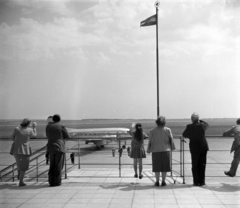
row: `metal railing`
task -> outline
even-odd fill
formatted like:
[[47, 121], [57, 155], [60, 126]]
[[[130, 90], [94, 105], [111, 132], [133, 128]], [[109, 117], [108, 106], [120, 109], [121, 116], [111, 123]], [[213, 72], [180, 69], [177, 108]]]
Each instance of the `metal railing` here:
[[[179, 148], [177, 148], [173, 151], [171, 151], [170, 157], [171, 157], [170, 161], [171, 169], [170, 175], [176, 184], [177, 178], [182, 178], [183, 184], [185, 184], [184, 167], [184, 151], [185, 153], [184, 147], [184, 143], [187, 142], [181, 139], [183, 138], [179, 137], [174, 139], [179, 141]], [[115, 156], [118, 156], [118, 163], [93, 163], [81, 162], [81, 145], [80, 141], [77, 137], [74, 139], [78, 141], [77, 149], [78, 150], [73, 153], [75, 154], [77, 158], [76, 165], [80, 170], [81, 166], [84, 166], [92, 165], [96, 166], [100, 165], [102, 166], [106, 165], [107, 166], [111, 165], [116, 166], [117, 164], [119, 172], [119, 177], [123, 176], [122, 175], [122, 168], [123, 166], [132, 165], [132, 163], [123, 163], [122, 160], [123, 152], [122, 141], [120, 138], [117, 142], [117, 148], [114, 150], [119, 154], [115, 154]], [[179, 154], [177, 159], [173, 159], [173, 154], [175, 155]], [[150, 163], [144, 163], [144, 165], [153, 165]], [[179, 167], [179, 170], [177, 170], [177, 167]], [[176, 179], [173, 178], [175, 177]]]
[[[123, 161], [123, 159], [126, 160], [126, 158], [121, 158], [126, 155], [123, 151], [122, 142], [121, 138], [117, 141], [116, 152], [116, 156], [118, 156], [118, 162], [115, 161], [111, 163], [99, 163], [87, 162], [81, 159], [81, 155], [85, 155], [86, 151], [82, 151], [81, 146], [80, 140], [77, 138], [71, 138], [77, 141], [77, 145], [74, 146], [68, 149], [65, 155], [65, 162], [63, 172], [62, 170], [63, 177], [68, 178], [68, 172], [74, 168], [80, 169], [82, 166], [86, 166], [90, 165], [94, 166], [101, 165], [101, 167], [105, 166], [117, 166], [119, 173], [119, 177], [122, 177], [122, 166], [132, 165], [132, 163], [128, 163]], [[186, 162], [186, 152], [189, 152], [188, 148], [185, 148], [185, 143], [188, 143], [180, 136], [174, 136], [176, 147], [175, 151], [171, 151], [171, 171], [169, 176], [173, 178], [175, 184], [178, 178], [182, 178], [182, 183], [185, 184], [186, 177], [192, 177], [191, 173], [186, 175], [186, 166], [191, 165], [191, 162]], [[46, 164], [45, 153], [45, 146], [34, 153], [31, 157], [30, 162], [31, 164], [29, 170], [25, 173], [32, 176], [27, 179], [29, 181], [34, 180], [38, 181], [41, 179], [47, 179], [48, 167]], [[12, 181], [16, 180], [17, 173], [17, 167], [15, 162], [13, 164], [4, 169], [0, 171], [0, 177], [1, 181]], [[70, 157], [66, 157], [71, 154], [69, 153], [74, 153], [76, 161], [72, 164]], [[219, 162], [212, 162], [206, 164], [225, 165], [229, 165], [229, 163]], [[221, 138], [226, 139], [226, 137], [216, 136], [207, 136], [208, 139], [212, 139]], [[228, 151], [230, 150], [217, 149], [211, 150], [211, 148], [209, 152], [224, 151]], [[206, 177], [215, 177], [217, 176], [212, 176], [206, 175]], [[150, 163], [143, 165], [152, 165]], [[187, 168], [187, 174], [189, 171]], [[93, 152], [92, 150], [88, 152]]]
[[[228, 170], [231, 164], [232, 160], [231, 156], [230, 158], [229, 156], [231, 145], [234, 139], [233, 137], [225, 137], [218, 135], [208, 135], [206, 136], [209, 146], [209, 150], [207, 154], [207, 158], [206, 169], [205, 178], [209, 178], [226, 177], [224, 173], [224, 171]], [[192, 177], [191, 166], [192, 165], [191, 161], [190, 152], [189, 148], [184, 148], [184, 143], [189, 143], [188, 139], [187, 138], [179, 137], [182, 141], [183, 145], [183, 168], [184, 182], [186, 178]], [[225, 149], [220, 147], [215, 149], [215, 145], [219, 143], [222, 140], [229, 140], [229, 147], [225, 145]], [[213, 166], [211, 165], [218, 166], [218, 171], [220, 171], [219, 175], [214, 174], [210, 174], [212, 173], [210, 169], [208, 172], [208, 168]], [[221, 153], [218, 155], [222, 157], [217, 161], [215, 157], [214, 159], [216, 153]], [[221, 158], [225, 157], [228, 162], [223, 162]], [[238, 174], [234, 177], [238, 178], [240, 177]], [[186, 156], [188, 159], [188, 161], [186, 161]], [[186, 169], [187, 166], [190, 169]], [[209, 160], [211, 161], [213, 162], [209, 162]], [[226, 154], [226, 155], [223, 154], [227, 153]], [[217, 168], [216, 166], [215, 169]]]
[[[12, 178], [14, 182], [15, 175], [16, 177], [15, 172], [17, 171], [17, 167], [16, 163], [14, 163], [5, 168], [0, 171], [0, 181], [2, 182], [4, 177], [10, 178], [7, 176], [12, 175], [11, 180]], [[31, 156], [31, 158], [34, 157], [36, 158], [40, 156], [39, 155], [41, 156], [43, 156], [41, 155], [45, 153], [40, 153], [46, 149], [46, 146], [43, 147], [34, 152]], [[30, 163], [32, 160], [34, 159], [30, 159]], [[37, 156], [35, 155], [40, 154]]]
[[[79, 170], [83, 166], [87, 165], [91, 165], [95, 166], [100, 165], [103, 167], [104, 165], [109, 166], [118, 166], [119, 177], [122, 177], [122, 167], [127, 165], [131, 165], [131, 163], [127, 163], [122, 161], [122, 156], [126, 154], [123, 151], [122, 140], [120, 139], [117, 141], [116, 156], [118, 156], [118, 163], [115, 162], [111, 163], [88, 163], [84, 161], [81, 161], [81, 153], [87, 153], [81, 151], [81, 146], [79, 138], [72, 138], [72, 140], [76, 140], [78, 144], [68, 149], [67, 150], [65, 156], [65, 161], [64, 168], [62, 172], [63, 175], [66, 179], [68, 176], [68, 172], [77, 166]], [[30, 167], [28, 171], [26, 171], [26, 175], [30, 174], [26, 181], [30, 181], [35, 180], [38, 182], [40, 179], [44, 179], [48, 178], [47, 174], [49, 169], [45, 159], [46, 147], [43, 147], [35, 152], [30, 158]], [[175, 150], [174, 154], [178, 152], [180, 156], [178, 160], [172, 158], [173, 152], [171, 152], [171, 177], [173, 177], [173, 173], [184, 180], [184, 169], [181, 167], [184, 165], [183, 161], [184, 155], [183, 157], [184, 151], [182, 151], [183, 146], [181, 140], [179, 140], [180, 144], [180, 148]], [[4, 182], [12, 181], [14, 182], [17, 178], [17, 167], [16, 163], [14, 163], [0, 171], [0, 182], [6, 181]], [[66, 157], [71, 153], [75, 154], [74, 155], [77, 160], [72, 163], [70, 157]], [[180, 171], [174, 170], [173, 166], [180, 166]], [[144, 165], [151, 165], [150, 163]], [[174, 184], [175, 182], [177, 180], [174, 180]], [[125, 142], [123, 145], [127, 143]]]
[[[30, 156], [29, 167], [30, 168], [26, 171], [26, 175], [30, 175], [31, 176], [27, 178], [26, 181], [30, 181], [36, 179], [37, 183], [41, 177], [42, 176], [46, 176], [42, 178], [47, 178], [46, 174], [47, 174], [49, 169], [47, 163], [46, 165], [46, 160], [45, 156], [46, 152], [46, 146], [39, 149]], [[17, 165], [18, 164], [14, 163], [5, 168], [0, 171], [0, 181], [3, 182], [15, 181], [16, 180], [18, 176], [18, 172]], [[62, 172], [63, 176], [64, 174], [66, 179], [67, 177], [67, 171], [71, 169], [71, 168], [76, 165], [70, 165], [72, 166], [68, 168], [67, 165], [67, 161], [69, 160], [71, 160], [66, 158], [66, 153], [65, 156], [65, 161], [64, 168]], [[68, 149], [70, 150], [76, 147], [74, 146], [70, 148]], [[41, 171], [39, 170], [42, 169]]]

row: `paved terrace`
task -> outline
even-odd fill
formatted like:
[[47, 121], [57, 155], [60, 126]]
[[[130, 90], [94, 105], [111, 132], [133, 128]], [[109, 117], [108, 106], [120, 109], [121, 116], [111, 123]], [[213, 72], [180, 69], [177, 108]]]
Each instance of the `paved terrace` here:
[[[95, 207], [98, 208], [153, 208], [157, 207], [182, 208], [233, 208], [240, 207], [240, 184], [239, 177], [231, 178], [227, 177], [207, 178], [207, 185], [202, 187], [196, 187], [191, 185], [192, 181], [191, 177], [186, 178], [186, 184], [182, 184], [182, 179], [175, 177], [167, 177], [167, 187], [154, 187], [154, 178], [150, 169], [144, 171], [144, 178], [140, 180], [133, 177], [133, 169], [122, 169], [122, 178], [119, 178], [119, 173], [117, 169], [104, 168], [86, 168], [84, 169], [75, 169], [68, 174], [68, 178], [63, 180], [62, 186], [56, 187], [49, 187], [47, 182], [35, 183], [37, 182], [28, 182], [26, 187], [18, 187], [18, 182], [4, 183], [0, 183], [0, 208], [13, 208], [17, 207], [24, 208], [36, 208], [40, 207], [49, 208], [80, 208], [84, 207], [91, 208]], [[173, 183], [176, 179], [176, 184]]]

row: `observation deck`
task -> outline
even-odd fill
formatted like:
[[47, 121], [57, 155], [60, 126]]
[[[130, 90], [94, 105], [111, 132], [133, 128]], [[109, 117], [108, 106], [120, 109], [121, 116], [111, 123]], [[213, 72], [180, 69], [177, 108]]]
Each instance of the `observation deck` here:
[[[180, 208], [184, 207], [195, 208], [208, 208], [212, 207], [221, 208], [231, 208], [240, 207], [240, 171], [238, 170], [236, 177], [232, 178], [225, 176], [223, 171], [229, 169], [232, 159], [232, 155], [230, 155], [230, 149], [232, 142], [232, 138], [226, 138], [213, 136], [209, 136], [208, 139], [210, 150], [207, 157], [206, 178], [206, 186], [198, 187], [192, 185], [191, 164], [191, 159], [187, 143], [181, 142], [180, 138], [175, 136], [175, 142], [177, 150], [172, 152], [172, 172], [168, 174], [166, 180], [168, 186], [162, 187], [154, 187], [155, 178], [151, 168], [151, 155], [147, 155], [147, 158], [143, 160], [143, 179], [137, 179], [133, 177], [134, 173], [132, 165], [132, 159], [128, 157], [126, 148], [123, 150], [121, 158], [117, 149], [122, 146], [115, 142], [101, 150], [97, 151], [87, 145], [83, 142], [78, 143], [71, 140], [66, 157], [66, 161], [63, 176], [62, 185], [58, 187], [49, 187], [47, 180], [47, 172], [48, 167], [45, 163], [45, 149], [41, 150], [39, 154], [43, 154], [36, 164], [36, 158], [32, 164], [34, 171], [30, 172], [26, 179], [27, 187], [18, 187], [18, 181], [16, 178], [16, 171], [13, 171], [8, 177], [8, 182], [1, 181], [0, 185], [0, 207], [19, 207], [23, 208], [28, 207], [65, 207], [63, 208], [88, 207], [115, 208], [119, 207], [148, 208], [163, 207]], [[69, 156], [71, 152], [75, 152], [75, 162], [72, 164]], [[115, 158], [112, 154], [112, 147], [116, 148]], [[130, 145], [130, 141], [127, 141], [126, 147]], [[42, 167], [45, 172], [41, 174]], [[42, 161], [42, 165], [36, 165]], [[147, 142], [145, 141], [145, 149]], [[12, 157], [8, 154], [8, 158]]]

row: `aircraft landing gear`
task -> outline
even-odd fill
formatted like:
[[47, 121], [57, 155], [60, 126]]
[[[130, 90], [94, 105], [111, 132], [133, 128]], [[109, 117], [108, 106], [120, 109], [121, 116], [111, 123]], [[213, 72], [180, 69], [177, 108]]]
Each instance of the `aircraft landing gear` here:
[[102, 148], [100, 146], [96, 146], [96, 150], [100, 150]]

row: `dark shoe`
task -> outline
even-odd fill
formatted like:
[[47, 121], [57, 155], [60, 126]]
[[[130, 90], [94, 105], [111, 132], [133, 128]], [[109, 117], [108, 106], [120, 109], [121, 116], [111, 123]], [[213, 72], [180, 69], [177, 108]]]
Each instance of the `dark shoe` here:
[[142, 179], [143, 177], [143, 175], [141, 173], [139, 176], [139, 179]]
[[193, 186], [198, 186], [198, 184], [194, 183], [193, 182]]
[[166, 186], [166, 185], [165, 181], [162, 181], [161, 186]]
[[138, 174], [135, 174], [134, 177], [137, 178], [138, 178]]
[[159, 182], [155, 182], [155, 186], [159, 187], [157, 186], [159, 186]]
[[199, 186], [205, 186], [207, 184], [203, 183], [200, 183]]
[[49, 185], [50, 187], [61, 186], [61, 183], [57, 184], [51, 184]]
[[61, 184], [51, 184], [50, 187], [61, 186]]
[[19, 183], [19, 187], [26, 186], [26, 184], [24, 183]]
[[228, 172], [230, 171], [224, 171], [224, 174], [230, 177], [235, 177], [233, 176]]

